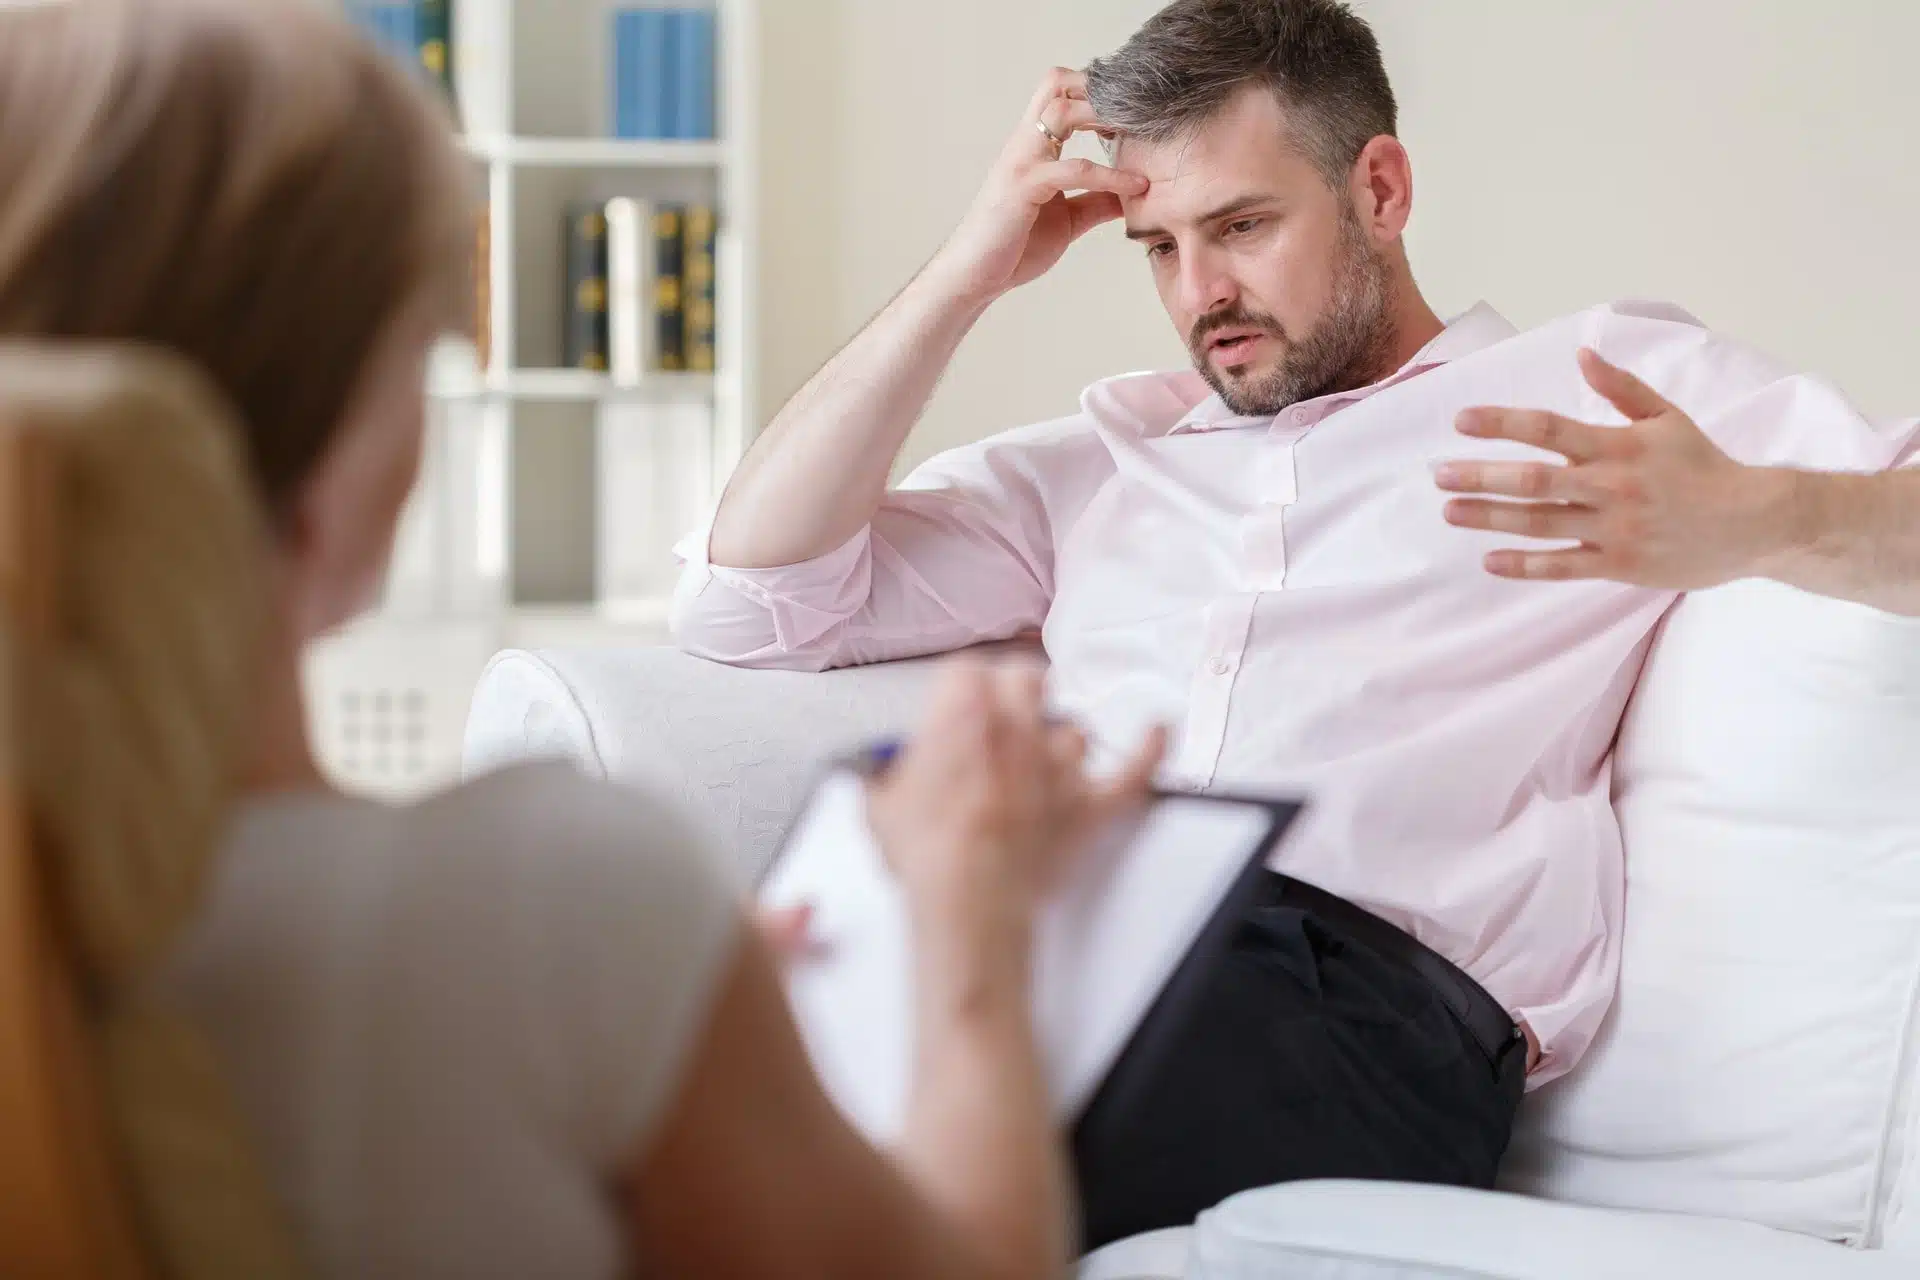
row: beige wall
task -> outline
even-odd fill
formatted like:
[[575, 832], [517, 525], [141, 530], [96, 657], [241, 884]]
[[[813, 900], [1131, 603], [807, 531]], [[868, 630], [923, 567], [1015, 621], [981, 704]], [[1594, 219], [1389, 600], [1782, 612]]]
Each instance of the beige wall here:
[[[1907, 69], [1920, 45], [1920, 5], [1897, 0], [1608, 0], [1359, 0], [1381, 35], [1403, 104], [1403, 133], [1414, 155], [1419, 190], [1409, 244], [1432, 302], [1446, 312], [1486, 297], [1523, 326], [1615, 296], [1662, 296], [1842, 384], [1872, 412], [1920, 414], [1920, 363], [1907, 355], [1915, 330], [1906, 300], [1920, 296], [1920, 160], [1910, 142], [1920, 124], [1920, 92]], [[952, 227], [1046, 66], [1079, 63], [1120, 43], [1159, 0], [771, 0], [765, 22], [763, 401], [769, 413], [902, 284]], [[1007, 426], [1070, 411], [1083, 384], [1110, 372], [1180, 363], [1183, 357], [1150, 289], [1138, 253], [1109, 228], [1081, 247], [1054, 276], [1000, 304], [966, 347], [909, 447], [908, 461]]]

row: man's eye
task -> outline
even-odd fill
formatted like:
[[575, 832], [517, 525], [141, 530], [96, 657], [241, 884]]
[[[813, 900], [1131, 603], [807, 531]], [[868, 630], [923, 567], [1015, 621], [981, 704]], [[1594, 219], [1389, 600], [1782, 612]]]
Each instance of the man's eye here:
[[1174, 250], [1173, 244], [1169, 242], [1161, 242], [1150, 245], [1147, 250], [1149, 258], [1163, 258], [1171, 256]]
[[1249, 234], [1260, 225], [1261, 220], [1256, 218], [1238, 220], [1228, 226], [1228, 234], [1241, 235]]

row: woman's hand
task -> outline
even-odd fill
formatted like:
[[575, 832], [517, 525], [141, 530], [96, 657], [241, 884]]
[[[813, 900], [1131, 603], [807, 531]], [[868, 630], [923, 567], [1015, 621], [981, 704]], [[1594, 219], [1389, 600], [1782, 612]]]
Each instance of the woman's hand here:
[[969, 660], [949, 667], [935, 691], [925, 725], [892, 769], [869, 788], [869, 821], [906, 892], [917, 932], [957, 941], [1006, 943], [1023, 955], [1034, 909], [1096, 832], [1124, 813], [1144, 803], [1165, 748], [1165, 733], [1154, 732], [1118, 778], [1097, 784], [1085, 775], [1086, 740], [1078, 730], [1046, 719], [1041, 671], [1028, 667], [991, 668]]

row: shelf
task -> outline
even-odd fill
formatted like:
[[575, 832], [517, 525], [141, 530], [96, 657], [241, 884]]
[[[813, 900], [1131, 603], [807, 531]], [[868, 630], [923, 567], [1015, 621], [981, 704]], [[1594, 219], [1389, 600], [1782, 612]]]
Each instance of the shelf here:
[[726, 144], [709, 141], [647, 141], [595, 138], [539, 138], [476, 136], [463, 138], [463, 149], [476, 159], [509, 166], [593, 169], [631, 168], [685, 170], [719, 169], [728, 161]]
[[616, 384], [606, 375], [566, 369], [517, 370], [483, 378], [470, 372], [462, 375], [437, 375], [429, 387], [434, 397], [449, 400], [493, 398], [524, 401], [591, 402], [627, 399], [661, 401], [709, 400], [715, 393], [715, 377], [710, 374], [678, 373], [651, 373], [638, 383]]

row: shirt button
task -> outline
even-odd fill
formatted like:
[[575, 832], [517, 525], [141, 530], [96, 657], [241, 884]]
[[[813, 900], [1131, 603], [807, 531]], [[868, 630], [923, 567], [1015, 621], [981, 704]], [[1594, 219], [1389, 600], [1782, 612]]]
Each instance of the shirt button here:
[[1209, 665], [1209, 669], [1214, 676], [1225, 676], [1231, 673], [1233, 666], [1232, 662], [1226, 657], [1215, 657]]

